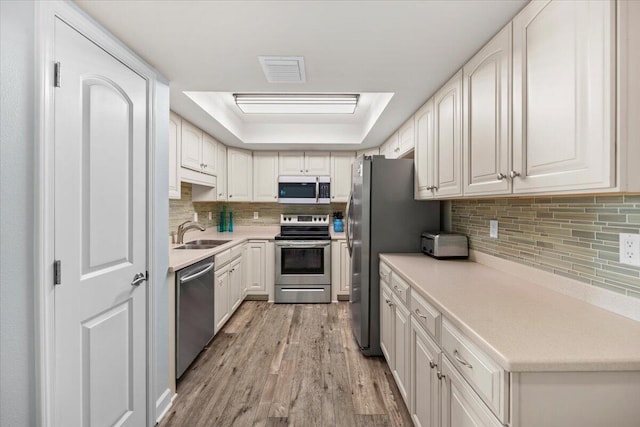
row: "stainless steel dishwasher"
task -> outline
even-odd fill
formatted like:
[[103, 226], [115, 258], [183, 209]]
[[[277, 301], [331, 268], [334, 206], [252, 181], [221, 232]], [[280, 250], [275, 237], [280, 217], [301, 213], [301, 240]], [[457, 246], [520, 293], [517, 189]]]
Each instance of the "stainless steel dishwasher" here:
[[214, 259], [211, 257], [178, 271], [176, 282], [176, 317], [177, 321], [176, 332], [176, 378], [180, 378], [196, 357], [214, 336]]

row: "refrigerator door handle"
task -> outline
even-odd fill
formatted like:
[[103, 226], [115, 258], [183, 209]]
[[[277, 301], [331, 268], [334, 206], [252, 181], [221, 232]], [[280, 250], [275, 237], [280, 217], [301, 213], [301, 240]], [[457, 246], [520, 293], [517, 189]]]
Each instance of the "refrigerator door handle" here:
[[346, 208], [346, 214], [345, 231], [346, 241], [348, 250], [350, 257], [352, 254], [352, 245], [351, 241], [350, 234], [352, 227], [350, 226], [351, 218], [351, 214], [350, 210], [353, 197], [353, 192], [351, 192], [349, 196]]

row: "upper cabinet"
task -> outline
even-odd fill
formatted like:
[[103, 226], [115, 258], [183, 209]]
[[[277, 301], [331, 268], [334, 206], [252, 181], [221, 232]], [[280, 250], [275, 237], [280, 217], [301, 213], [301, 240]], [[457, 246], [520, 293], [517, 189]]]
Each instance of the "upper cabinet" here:
[[229, 147], [227, 149], [228, 168], [227, 173], [227, 181], [228, 201], [251, 201], [253, 194], [252, 190], [253, 176], [252, 152]]
[[181, 151], [181, 118], [172, 112], [170, 112], [169, 123], [169, 135], [168, 146], [169, 150], [168, 155], [169, 164], [168, 173], [169, 183], [168, 187], [170, 199], [181, 199], [181, 193], [180, 167]]
[[206, 174], [216, 176], [217, 174], [217, 165], [218, 167], [217, 156], [218, 152], [217, 147], [219, 144], [217, 141], [207, 134], [203, 132], [202, 151], [202, 163], [203, 165], [202, 172]]
[[362, 150], [356, 152], [356, 157], [359, 157], [363, 155], [368, 156], [379, 155], [380, 153], [380, 148], [378, 147], [374, 147], [374, 148]]
[[463, 191], [465, 195], [506, 194], [511, 192], [511, 181], [508, 176], [511, 170], [511, 135], [510, 131], [511, 91], [511, 24], [508, 24], [463, 67], [463, 178], [464, 186]]
[[217, 191], [218, 191], [216, 200], [221, 201], [227, 200], [227, 150], [226, 146], [220, 143], [217, 147]]
[[351, 188], [351, 171], [352, 163], [355, 158], [353, 152], [332, 152], [330, 156], [331, 160], [331, 202], [347, 202]]
[[274, 202], [278, 201], [278, 152], [256, 152], [253, 153], [253, 201]]
[[394, 132], [380, 147], [379, 150], [380, 154], [388, 158], [397, 158], [398, 134], [398, 132]]
[[182, 167], [190, 169], [199, 172], [214, 176], [216, 175], [217, 161], [217, 148], [218, 142], [198, 128], [186, 121], [182, 120], [181, 132], [182, 144], [181, 163]]
[[330, 156], [328, 152], [279, 152], [279, 175], [330, 175]]
[[615, 35], [613, 31], [615, 2], [559, 1], [532, 2], [513, 20], [513, 169], [510, 173], [515, 193], [607, 188], [613, 184], [614, 166], [614, 75]]
[[435, 197], [454, 197], [462, 195], [461, 153], [462, 109], [462, 70], [459, 70], [434, 96], [434, 168], [433, 172], [434, 180], [433, 189]]
[[415, 169], [415, 179], [414, 190], [416, 199], [429, 199], [434, 197], [434, 171], [435, 167], [434, 146], [434, 106], [433, 99], [429, 99], [415, 114], [415, 153], [414, 157]]
[[398, 138], [397, 157], [403, 157], [410, 152], [414, 150], [415, 144], [414, 116], [412, 116], [401, 126], [398, 132]]

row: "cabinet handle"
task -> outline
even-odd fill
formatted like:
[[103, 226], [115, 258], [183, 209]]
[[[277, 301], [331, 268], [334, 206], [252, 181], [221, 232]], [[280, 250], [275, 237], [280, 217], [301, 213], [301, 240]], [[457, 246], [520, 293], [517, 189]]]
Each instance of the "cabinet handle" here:
[[474, 367], [470, 364], [460, 356], [458, 350], [456, 350], [458, 349], [454, 350], [454, 357], [458, 362], [467, 367], [471, 369]]
[[415, 311], [415, 312], [420, 318], [427, 319], [427, 316], [421, 314], [420, 310], [416, 308]]
[[386, 303], [389, 305], [391, 302], [389, 299], [385, 299]]
[[432, 369], [438, 366], [437, 365], [437, 364], [432, 361], [429, 361], [430, 368]]
[[398, 286], [396, 285], [394, 285], [394, 290], [395, 288], [396, 292], [400, 292], [400, 290]]
[[437, 375], [438, 379], [441, 380], [445, 378], [447, 376], [443, 374], [439, 371], [438, 370]]
[[497, 175], [497, 179], [501, 181], [502, 180], [506, 178], [507, 177], [506, 175], [502, 173], [498, 173]]
[[514, 170], [513, 170], [511, 171], [510, 172], [510, 178], [513, 179], [520, 176], [520, 173]]

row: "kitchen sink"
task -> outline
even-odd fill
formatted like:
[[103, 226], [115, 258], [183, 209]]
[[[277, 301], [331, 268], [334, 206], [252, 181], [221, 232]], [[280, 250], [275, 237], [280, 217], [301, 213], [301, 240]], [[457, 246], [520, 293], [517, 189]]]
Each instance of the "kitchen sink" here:
[[176, 247], [175, 249], [211, 249], [229, 242], [231, 240], [195, 240], [186, 243], [181, 246]]

